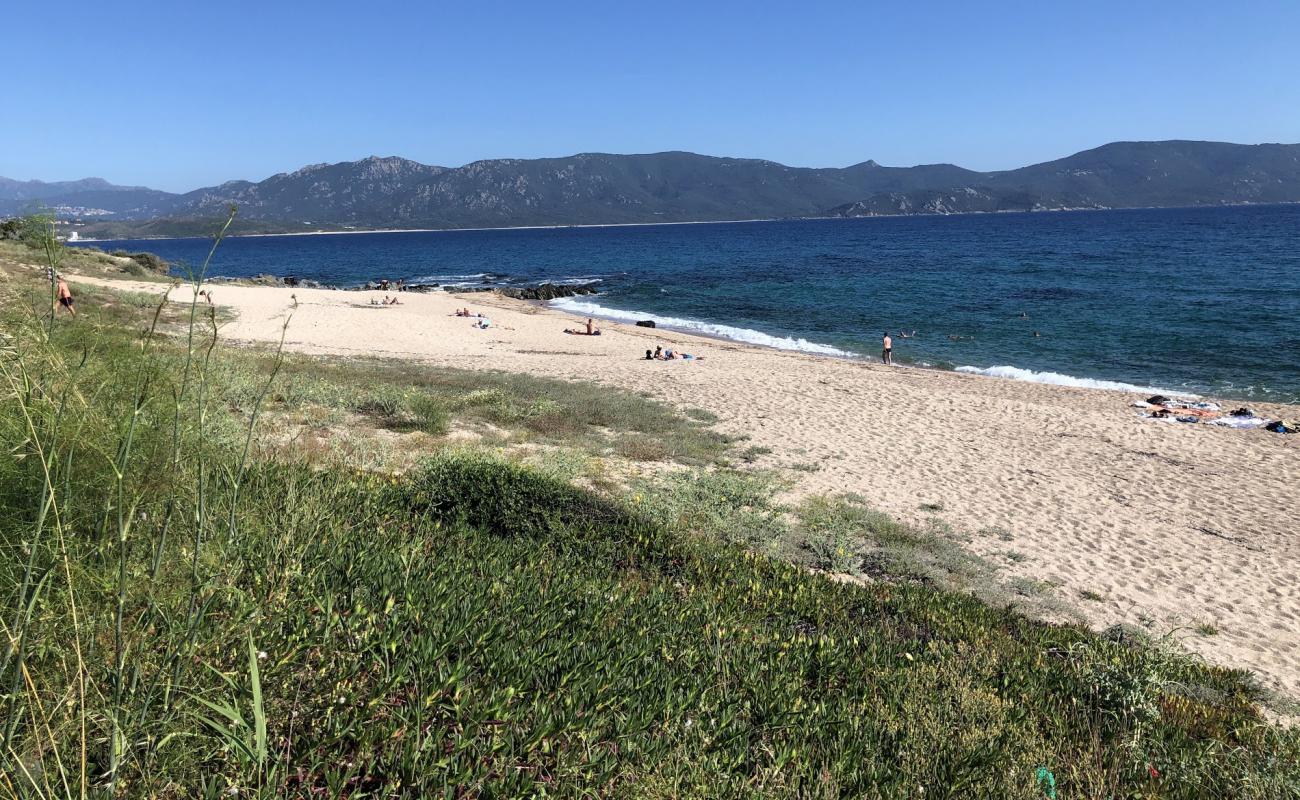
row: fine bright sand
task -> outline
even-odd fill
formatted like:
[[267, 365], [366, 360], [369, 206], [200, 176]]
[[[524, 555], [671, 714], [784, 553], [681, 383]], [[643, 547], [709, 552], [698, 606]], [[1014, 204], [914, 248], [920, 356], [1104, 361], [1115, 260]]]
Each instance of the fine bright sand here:
[[[1074, 605], [1096, 626], [1125, 622], [1175, 634], [1190, 649], [1219, 664], [1255, 670], [1268, 683], [1300, 697], [1300, 436], [1165, 423], [1138, 417], [1128, 404], [1138, 396], [812, 356], [606, 322], [599, 338], [563, 334], [582, 319], [489, 294], [402, 293], [399, 307], [369, 306], [385, 293], [215, 285], [214, 300], [238, 316], [223, 329], [227, 340], [276, 343], [295, 294], [299, 300], [284, 341], [290, 350], [321, 354], [392, 357], [458, 368], [507, 371], [590, 381], [646, 393], [676, 406], [704, 408], [720, 417], [719, 429], [772, 449], [763, 466], [817, 465], [797, 471], [799, 494], [854, 492], [896, 518], [921, 523], [932, 514], [971, 538], [966, 546], [1016, 575], [1057, 584], [1056, 595]], [[700, 361], [646, 362], [643, 352], [660, 344], [704, 357]], [[493, 327], [479, 331], [452, 311], [466, 305], [489, 316]], [[124, 289], [158, 292], [158, 284], [79, 279]], [[1271, 417], [1295, 418], [1300, 409], [1251, 405]], [[172, 298], [188, 303], [190, 291], [181, 287]], [[1205, 622], [1218, 631], [1208, 635], [1194, 629]]]

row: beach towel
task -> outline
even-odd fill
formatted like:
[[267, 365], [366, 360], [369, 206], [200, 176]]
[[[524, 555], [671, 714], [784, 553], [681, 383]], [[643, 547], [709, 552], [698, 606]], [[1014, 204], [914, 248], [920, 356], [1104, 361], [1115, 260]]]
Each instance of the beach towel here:
[[1216, 426], [1234, 429], [1254, 429], [1264, 427], [1268, 424], [1268, 420], [1257, 417], [1227, 416], [1212, 420], [1207, 423]]
[[1178, 410], [1180, 416], [1191, 416], [1204, 419], [1212, 419], [1220, 416], [1220, 412], [1213, 410], [1197, 408], [1183, 408]]
[[1175, 416], [1172, 412], [1164, 410], [1157, 410], [1159, 411], [1149, 413], [1139, 412], [1139, 417], [1172, 423], [1198, 423], [1201, 421], [1199, 417], [1193, 416]]

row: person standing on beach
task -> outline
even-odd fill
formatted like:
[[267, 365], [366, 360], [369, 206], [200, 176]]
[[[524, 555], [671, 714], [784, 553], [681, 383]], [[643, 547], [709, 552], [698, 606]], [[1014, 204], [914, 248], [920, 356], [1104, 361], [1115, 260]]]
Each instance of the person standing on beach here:
[[56, 290], [58, 304], [63, 307], [74, 317], [76, 313], [73, 306], [74, 302], [72, 294], [66, 280], [62, 275], [58, 275]]
[[892, 365], [892, 339], [889, 333], [885, 331], [882, 342], [882, 363], [888, 365]]

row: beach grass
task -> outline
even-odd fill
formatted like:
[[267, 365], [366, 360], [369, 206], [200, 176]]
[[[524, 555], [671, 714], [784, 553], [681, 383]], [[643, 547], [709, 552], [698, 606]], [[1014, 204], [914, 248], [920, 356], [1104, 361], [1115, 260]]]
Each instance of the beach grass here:
[[[6, 302], [0, 314], [0, 446], [0, 608], [0, 797], [910, 797], [1043, 798], [1051, 785], [1060, 797], [1292, 797], [1300, 793], [1300, 733], [1268, 723], [1249, 674], [1211, 667], [1142, 637], [1044, 623], [956, 587], [985, 573], [942, 545], [939, 533], [902, 526], [853, 496], [811, 499], [791, 509], [776, 502], [783, 476], [731, 468], [730, 442], [698, 421], [631, 393], [525, 376], [419, 369], [393, 362], [338, 362], [226, 347], [205, 308], [122, 300], [111, 316], [52, 319], [38, 302]], [[272, 444], [285, 429], [334, 413], [333, 427], [365, 423], [422, 452], [399, 472]], [[598, 473], [602, 458], [678, 464], [596, 490], [571, 479]], [[542, 455], [533, 466], [502, 444], [522, 439]], [[450, 437], [474, 426], [498, 433], [478, 440]], [[809, 569], [866, 576], [847, 584]]]

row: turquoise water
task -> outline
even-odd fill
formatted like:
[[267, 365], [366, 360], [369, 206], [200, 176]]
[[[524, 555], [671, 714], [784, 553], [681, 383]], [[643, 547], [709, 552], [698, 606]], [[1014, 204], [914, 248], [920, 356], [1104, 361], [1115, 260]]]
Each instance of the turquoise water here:
[[[1300, 205], [1285, 206], [786, 221], [633, 227], [429, 232], [236, 238], [223, 243], [211, 272], [232, 277], [272, 272], [347, 286], [382, 277], [443, 284], [498, 285], [598, 279], [602, 294], [557, 302], [574, 313], [625, 319], [651, 318], [674, 327], [811, 352], [875, 358], [883, 332], [893, 331], [897, 361], [1075, 385], [1125, 384], [1147, 388], [1284, 402], [1300, 402]], [[149, 249], [175, 262], [200, 263], [209, 243], [202, 238], [96, 243], [103, 248]]]

